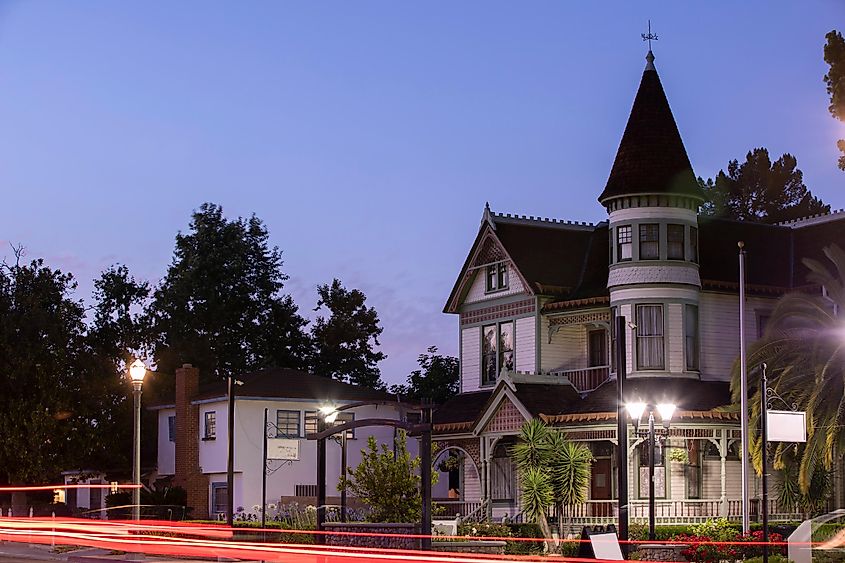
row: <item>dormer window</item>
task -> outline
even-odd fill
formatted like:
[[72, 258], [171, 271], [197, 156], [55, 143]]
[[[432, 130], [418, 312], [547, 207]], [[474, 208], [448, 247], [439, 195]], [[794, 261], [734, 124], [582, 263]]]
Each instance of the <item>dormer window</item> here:
[[493, 292], [503, 290], [508, 288], [508, 270], [506, 262], [500, 262], [486, 267], [486, 292]]
[[632, 227], [629, 225], [626, 225], [617, 227], [617, 261], [630, 261], [632, 258]]
[[659, 259], [659, 224], [641, 224], [639, 227], [639, 248], [641, 260], [655, 260]]

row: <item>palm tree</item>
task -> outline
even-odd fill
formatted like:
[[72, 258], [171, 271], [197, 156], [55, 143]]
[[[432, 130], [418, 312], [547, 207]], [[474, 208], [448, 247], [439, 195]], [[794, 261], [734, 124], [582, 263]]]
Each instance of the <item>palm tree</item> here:
[[[778, 301], [763, 337], [749, 347], [748, 362], [749, 372], [753, 373], [765, 362], [768, 367], [770, 387], [786, 400], [807, 413], [807, 442], [797, 450], [790, 444], [780, 443], [774, 446], [773, 467], [784, 471], [791, 465], [797, 465], [797, 484], [801, 493], [805, 495], [811, 492], [816, 471], [829, 471], [833, 465], [835, 453], [845, 451], [845, 320], [838, 314], [845, 309], [845, 253], [837, 244], [824, 248], [827, 264], [811, 259], [802, 260], [810, 271], [807, 277], [809, 283], [823, 288], [823, 292], [813, 293], [797, 292], [786, 295]], [[749, 381], [749, 388], [753, 390], [752, 406], [750, 419], [752, 458], [759, 474], [761, 439], [756, 434], [760, 414], [759, 385], [755, 378]], [[736, 362], [733, 372], [732, 389], [735, 402], [739, 402], [739, 366]]]
[[570, 515], [573, 507], [586, 501], [591, 472], [592, 454], [586, 446], [566, 440], [560, 432], [547, 426], [542, 420], [534, 419], [522, 425], [518, 443], [514, 445], [511, 451], [519, 473], [523, 509], [528, 517], [539, 524], [546, 538], [552, 538], [546, 514], [552, 504], [558, 507], [558, 522], [560, 538], [564, 536], [563, 514], [565, 507]]

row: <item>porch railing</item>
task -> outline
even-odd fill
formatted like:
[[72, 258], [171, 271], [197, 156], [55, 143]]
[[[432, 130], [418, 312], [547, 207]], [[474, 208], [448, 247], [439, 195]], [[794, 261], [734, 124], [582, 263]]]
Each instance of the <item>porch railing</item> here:
[[606, 365], [580, 369], [570, 370], [557, 370], [549, 372], [551, 375], [567, 377], [574, 387], [580, 392], [588, 392], [597, 388], [610, 378], [610, 365]]
[[480, 501], [472, 502], [457, 500], [435, 500], [435, 504], [440, 508], [435, 515], [439, 518], [452, 518], [459, 517], [463, 520], [474, 514], [478, 513], [481, 509], [484, 503]]
[[[726, 518], [730, 520], [741, 520], [741, 499], [683, 499], [679, 500], [655, 500], [655, 519], [658, 524], [696, 523], [716, 518]], [[617, 518], [617, 500], [591, 500], [575, 508], [571, 516], [573, 525], [577, 526], [613, 523]], [[649, 516], [648, 499], [637, 499], [629, 502], [629, 522], [646, 524]], [[769, 521], [782, 521], [800, 519], [801, 515], [785, 507], [781, 507], [776, 499], [769, 499]], [[752, 499], [749, 509], [752, 520], [757, 520], [760, 516], [760, 500]]]

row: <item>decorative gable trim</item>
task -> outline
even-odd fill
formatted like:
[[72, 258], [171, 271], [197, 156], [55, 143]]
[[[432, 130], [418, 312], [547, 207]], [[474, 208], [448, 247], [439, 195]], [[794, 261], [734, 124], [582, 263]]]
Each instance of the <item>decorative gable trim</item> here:
[[488, 401], [487, 405], [473, 426], [473, 435], [479, 435], [484, 432], [517, 432], [524, 422], [533, 418], [532, 414], [519, 400], [515, 394], [515, 386], [509, 378], [504, 377], [499, 380], [498, 385]]
[[459, 308], [479, 270], [497, 262], [507, 262], [518, 276], [524, 288], [530, 295], [534, 295], [535, 291], [521, 273], [496, 234], [493, 222], [485, 222], [478, 234], [468, 257], [463, 266], [459, 277], [454, 286], [444, 311], [446, 313], [457, 313]]

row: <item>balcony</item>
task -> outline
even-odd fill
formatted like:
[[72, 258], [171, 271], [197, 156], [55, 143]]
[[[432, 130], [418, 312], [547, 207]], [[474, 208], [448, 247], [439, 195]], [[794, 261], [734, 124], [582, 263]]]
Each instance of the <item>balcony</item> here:
[[580, 393], [584, 393], [592, 391], [599, 387], [603, 383], [610, 379], [610, 365], [599, 366], [570, 370], [555, 370], [548, 372], [552, 375], [566, 377]]

